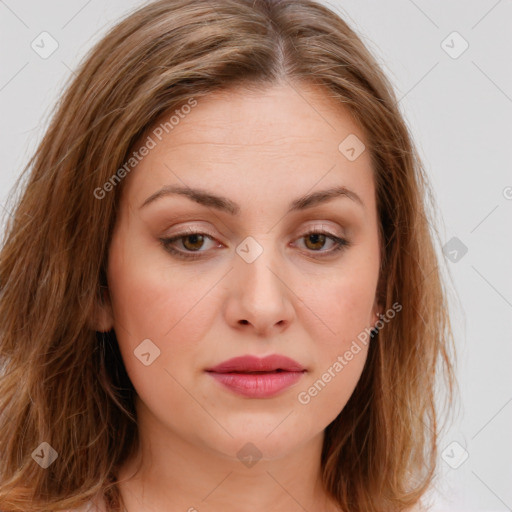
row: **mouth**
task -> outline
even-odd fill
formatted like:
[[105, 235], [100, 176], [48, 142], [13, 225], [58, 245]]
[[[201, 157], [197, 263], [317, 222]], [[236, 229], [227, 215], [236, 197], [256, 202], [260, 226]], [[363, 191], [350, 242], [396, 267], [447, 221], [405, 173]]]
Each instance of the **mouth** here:
[[275, 355], [264, 358], [260, 358], [253, 356], [244, 356], [231, 359], [212, 368], [207, 369], [206, 372], [226, 389], [235, 394], [250, 398], [269, 398], [277, 395], [298, 382], [307, 371], [304, 367], [294, 360], [284, 356]]
[[213, 372], [216, 373], [224, 373], [222, 374], [230, 373], [254, 375], [262, 374], [277, 373], [287, 372], [291, 370], [277, 369], [276, 370], [264, 371], [227, 371]]
[[263, 372], [267, 373], [272, 372], [301, 372], [306, 369], [298, 362], [286, 356], [278, 355], [272, 355], [262, 358], [256, 356], [248, 355], [233, 358], [223, 362], [214, 367], [206, 369], [206, 371], [218, 373], [259, 373]]

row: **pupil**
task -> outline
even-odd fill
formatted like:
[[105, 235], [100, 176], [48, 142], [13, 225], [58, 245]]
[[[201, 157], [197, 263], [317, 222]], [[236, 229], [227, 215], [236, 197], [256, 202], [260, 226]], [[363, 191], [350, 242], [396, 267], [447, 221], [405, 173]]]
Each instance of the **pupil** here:
[[[188, 235], [185, 240], [186, 241], [191, 241], [191, 245], [193, 246], [199, 243], [199, 247], [191, 247], [191, 249], [196, 249], [200, 248], [203, 236], [201, 235], [193, 234], [195, 235]], [[186, 246], [190, 244], [185, 243]]]
[[325, 238], [325, 235], [321, 234], [311, 234], [307, 236], [310, 242], [317, 247], [313, 248], [318, 248], [322, 246]]

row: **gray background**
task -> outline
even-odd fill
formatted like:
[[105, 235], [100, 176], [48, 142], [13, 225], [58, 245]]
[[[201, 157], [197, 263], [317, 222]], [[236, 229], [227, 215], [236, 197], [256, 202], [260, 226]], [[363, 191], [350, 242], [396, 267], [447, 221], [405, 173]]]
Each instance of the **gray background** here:
[[[428, 172], [444, 223], [439, 226], [443, 247], [439, 248], [448, 282], [452, 306], [452, 316], [459, 356], [460, 407], [450, 429], [442, 438], [438, 485], [431, 497], [436, 511], [512, 511], [512, 387], [511, 366], [512, 274], [509, 269], [512, 261], [512, 171], [510, 147], [512, 143], [512, 2], [508, 0], [457, 1], [391, 0], [386, 2], [326, 1], [361, 35], [396, 87], [399, 103], [411, 129]], [[0, 0], [0, 155], [0, 207], [8, 212], [7, 195], [45, 130], [50, 110], [82, 56], [120, 17], [143, 2], [132, 0], [51, 0], [43, 2], [32, 0]], [[31, 48], [31, 44], [45, 30], [58, 42], [59, 48], [45, 60]]]

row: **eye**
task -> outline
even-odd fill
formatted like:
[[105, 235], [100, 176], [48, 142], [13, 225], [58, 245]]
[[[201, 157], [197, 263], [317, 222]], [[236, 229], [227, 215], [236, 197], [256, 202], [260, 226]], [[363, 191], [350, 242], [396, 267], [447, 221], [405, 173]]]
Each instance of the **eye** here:
[[[160, 242], [167, 251], [181, 259], [196, 259], [203, 256], [200, 254], [193, 254], [196, 253], [200, 253], [207, 252], [204, 250], [200, 250], [204, 245], [206, 240], [214, 240], [213, 237], [205, 233], [188, 230], [188, 231], [177, 235], [171, 238], [161, 239]], [[185, 250], [175, 248], [176, 242], [180, 242], [180, 244]]]
[[[320, 253], [322, 258], [325, 255], [329, 255], [333, 253], [349, 246], [350, 242], [331, 233], [320, 229], [311, 229], [299, 239], [304, 241], [304, 245], [313, 252]], [[321, 250], [329, 239], [332, 244], [330, 250]]]
[[[203, 257], [201, 253], [207, 252], [207, 250], [200, 250], [204, 247], [206, 240], [214, 241], [214, 237], [206, 233], [191, 230], [179, 234], [171, 238], [164, 238], [159, 240], [166, 251], [181, 259], [187, 259], [191, 260]], [[318, 229], [312, 229], [300, 237], [299, 240], [304, 240], [305, 246], [310, 252], [317, 253], [321, 257], [327, 256], [333, 253], [349, 246], [350, 242], [331, 233]], [[327, 250], [321, 250], [325, 245], [327, 241], [331, 241], [331, 249]], [[177, 242], [183, 248], [176, 248]], [[221, 243], [215, 246], [220, 247]]]

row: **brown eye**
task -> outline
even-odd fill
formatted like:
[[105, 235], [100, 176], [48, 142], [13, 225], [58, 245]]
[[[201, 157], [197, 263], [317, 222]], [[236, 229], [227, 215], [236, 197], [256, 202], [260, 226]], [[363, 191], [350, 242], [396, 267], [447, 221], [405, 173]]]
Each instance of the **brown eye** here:
[[200, 250], [204, 242], [204, 236], [201, 234], [193, 234], [182, 237], [183, 242], [182, 243], [184, 247], [188, 250], [195, 251]]
[[[325, 234], [319, 233], [315, 233], [307, 235], [304, 238], [306, 247], [309, 249], [313, 250], [317, 250], [321, 249], [324, 245], [327, 238]], [[311, 242], [311, 245], [309, 245], [309, 242]]]
[[[178, 258], [191, 260], [208, 256], [202, 253], [208, 253], [208, 239], [214, 244], [215, 240], [212, 236], [205, 233], [185, 232], [171, 238], [167, 238], [159, 239], [164, 249]], [[350, 246], [350, 242], [347, 240], [326, 232], [316, 230], [305, 234], [298, 240], [304, 241], [305, 250], [315, 253], [315, 257], [329, 256], [335, 252]], [[327, 250], [323, 250], [327, 241], [331, 241], [331, 246]], [[218, 244], [211, 248], [219, 248]]]
[[208, 240], [215, 248], [215, 241], [214, 237], [205, 233], [195, 232], [188, 231], [177, 235], [171, 238], [162, 238], [160, 241], [165, 250], [177, 257], [183, 259], [189, 259], [191, 260], [204, 257], [204, 253], [208, 252], [208, 249], [213, 247], [208, 247]]
[[[331, 255], [338, 251], [348, 247], [352, 244], [348, 240], [338, 237], [333, 234], [326, 232], [315, 230], [311, 230], [303, 235], [300, 240], [304, 242], [305, 249], [310, 252], [315, 253], [315, 257], [322, 257]], [[324, 250], [327, 241], [331, 241], [331, 246]]]

